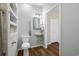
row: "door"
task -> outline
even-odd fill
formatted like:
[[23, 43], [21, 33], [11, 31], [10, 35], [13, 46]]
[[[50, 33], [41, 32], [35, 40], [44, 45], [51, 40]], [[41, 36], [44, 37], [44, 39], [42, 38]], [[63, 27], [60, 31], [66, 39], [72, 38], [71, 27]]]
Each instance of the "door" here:
[[8, 56], [15, 56], [16, 54], [16, 41], [14, 41], [9, 44], [8, 45]]
[[[8, 56], [16, 56], [17, 52], [17, 37], [15, 33], [14, 37], [12, 36], [9, 38], [11, 39], [8, 44]], [[16, 36], [16, 37], [15, 38], [15, 36]]]

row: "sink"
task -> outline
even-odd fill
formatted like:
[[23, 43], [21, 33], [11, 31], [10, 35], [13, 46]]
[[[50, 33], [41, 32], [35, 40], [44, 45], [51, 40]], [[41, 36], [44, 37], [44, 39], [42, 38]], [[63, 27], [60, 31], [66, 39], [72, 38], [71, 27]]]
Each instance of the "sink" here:
[[36, 36], [40, 36], [44, 34], [42, 33], [35, 33]]

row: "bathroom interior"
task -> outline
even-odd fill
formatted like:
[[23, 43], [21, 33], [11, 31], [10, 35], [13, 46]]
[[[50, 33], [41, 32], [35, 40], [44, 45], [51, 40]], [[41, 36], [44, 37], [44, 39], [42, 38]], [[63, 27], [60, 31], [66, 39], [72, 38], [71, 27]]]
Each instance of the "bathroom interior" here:
[[0, 56], [59, 56], [61, 51], [60, 44], [61, 46], [60, 33], [60, 13], [59, 15], [60, 11], [60, 4], [56, 3], [0, 3]]

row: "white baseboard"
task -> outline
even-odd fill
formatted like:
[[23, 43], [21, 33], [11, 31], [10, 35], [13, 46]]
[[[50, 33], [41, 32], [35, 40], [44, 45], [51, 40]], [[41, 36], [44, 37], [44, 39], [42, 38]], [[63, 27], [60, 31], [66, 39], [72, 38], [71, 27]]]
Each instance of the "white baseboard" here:
[[47, 45], [51, 44], [51, 43], [50, 41]]
[[42, 45], [34, 45], [36, 46], [32, 46], [29, 48], [39, 47], [40, 46], [44, 46]]
[[52, 43], [58, 42], [59, 41], [55, 41], [53, 42], [49, 42], [48, 45]]
[[[48, 45], [52, 43], [56, 43], [54, 42], [50, 42], [46, 45]], [[47, 48], [47, 46], [43, 45], [44, 48]], [[57, 42], [57, 41], [56, 40], [56, 42]]]
[[18, 51], [23, 49], [21, 48], [17, 49]]
[[46, 48], [48, 47], [44, 45], [43, 47]]

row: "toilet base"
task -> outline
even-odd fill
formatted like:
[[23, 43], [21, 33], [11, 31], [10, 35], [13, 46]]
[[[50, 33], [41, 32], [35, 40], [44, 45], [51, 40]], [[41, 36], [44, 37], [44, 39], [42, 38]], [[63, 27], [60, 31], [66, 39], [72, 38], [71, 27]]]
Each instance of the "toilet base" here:
[[23, 54], [23, 56], [29, 56], [29, 54], [28, 49], [24, 49]]

